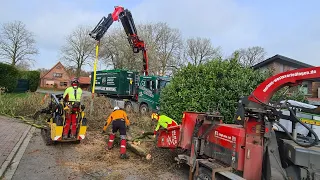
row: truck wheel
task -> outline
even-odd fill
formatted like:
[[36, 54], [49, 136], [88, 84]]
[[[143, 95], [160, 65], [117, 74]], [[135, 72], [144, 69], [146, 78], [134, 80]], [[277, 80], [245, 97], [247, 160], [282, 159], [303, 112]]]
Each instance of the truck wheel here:
[[130, 103], [129, 101], [125, 103], [125, 109], [127, 112], [131, 112], [133, 108], [132, 107], [131, 101]]
[[144, 115], [148, 112], [148, 105], [146, 104], [141, 104], [140, 107], [140, 112], [143, 116]]

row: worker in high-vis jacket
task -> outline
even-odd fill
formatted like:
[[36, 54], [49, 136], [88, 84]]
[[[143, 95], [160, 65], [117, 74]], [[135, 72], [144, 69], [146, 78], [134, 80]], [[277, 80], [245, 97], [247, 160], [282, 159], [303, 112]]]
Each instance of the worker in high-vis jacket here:
[[108, 150], [112, 149], [114, 140], [115, 138], [115, 133], [118, 131], [120, 131], [120, 140], [121, 138], [120, 145], [120, 158], [125, 159], [129, 158], [129, 157], [126, 153], [126, 132], [128, 129], [130, 125], [130, 122], [128, 118], [127, 113], [123, 110], [121, 110], [117, 105], [116, 107], [115, 105], [114, 110], [108, 117], [104, 127], [102, 133], [105, 133], [107, 128], [111, 123], [112, 125], [112, 132], [109, 136], [109, 139], [107, 149]]
[[157, 125], [154, 131], [154, 136], [158, 135], [158, 133], [157, 133], [160, 128], [166, 129], [172, 126], [176, 126], [177, 124], [173, 119], [165, 115], [160, 115], [156, 113], [152, 113], [151, 117], [153, 121], [154, 120], [157, 121]]
[[80, 110], [80, 103], [82, 95], [82, 90], [79, 86], [79, 82], [76, 78], [71, 81], [71, 87], [68, 87], [65, 91], [63, 95], [64, 100], [66, 104], [65, 109], [66, 114], [65, 118], [66, 118], [65, 126], [63, 130], [63, 139], [68, 138], [69, 128], [70, 130], [70, 125], [72, 122], [72, 127], [70, 135], [70, 138], [76, 138], [77, 117], [77, 112], [81, 111]]

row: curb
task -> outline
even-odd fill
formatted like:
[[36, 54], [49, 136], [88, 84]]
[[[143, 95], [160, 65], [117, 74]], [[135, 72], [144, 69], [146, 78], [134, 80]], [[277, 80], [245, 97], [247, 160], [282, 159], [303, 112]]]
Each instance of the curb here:
[[4, 162], [1, 166], [0, 171], [0, 178], [1, 178], [13, 159], [19, 149], [21, 145], [25, 139], [32, 126], [29, 126], [25, 131], [18, 141], [13, 149]]
[[27, 137], [24, 140], [21, 146], [18, 150], [18, 151], [11, 162], [11, 164], [7, 169], [4, 174], [4, 179], [9, 180], [11, 180], [15, 172], [18, 167], [19, 164], [30, 141], [30, 140], [32, 137], [35, 130], [35, 127], [32, 127], [28, 133]]

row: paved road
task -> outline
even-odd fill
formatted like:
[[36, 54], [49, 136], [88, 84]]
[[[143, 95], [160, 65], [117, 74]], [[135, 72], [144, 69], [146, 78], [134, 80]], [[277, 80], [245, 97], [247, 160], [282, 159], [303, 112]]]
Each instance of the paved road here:
[[[75, 144], [67, 144], [65, 143], [54, 146], [46, 146], [40, 134], [40, 130], [38, 128], [34, 133], [26, 150], [12, 179], [13, 180], [22, 180], [20, 179], [29, 180], [41, 180], [48, 179], [52, 180], [75, 179], [91, 179], [90, 176], [85, 176], [78, 171], [74, 171], [73, 167], [69, 166], [71, 164], [79, 164], [79, 155], [75, 149]], [[69, 165], [66, 163], [68, 161]]]
[[10, 163], [16, 151], [19, 147], [23, 141], [27, 134], [30, 129], [30, 126], [26, 124], [19, 120], [14, 119], [1, 116], [0, 117], [0, 167], [1, 167], [0, 171], [0, 175], [1, 177], [3, 173]]

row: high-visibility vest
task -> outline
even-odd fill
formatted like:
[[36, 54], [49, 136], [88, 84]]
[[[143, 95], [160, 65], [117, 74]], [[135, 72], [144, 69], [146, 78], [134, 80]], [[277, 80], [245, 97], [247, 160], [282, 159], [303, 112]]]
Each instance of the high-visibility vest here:
[[82, 89], [80, 88], [75, 89], [72, 87], [70, 87], [66, 89], [64, 93], [63, 98], [67, 97], [65, 96], [68, 95], [68, 101], [80, 102], [82, 94]]

